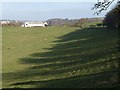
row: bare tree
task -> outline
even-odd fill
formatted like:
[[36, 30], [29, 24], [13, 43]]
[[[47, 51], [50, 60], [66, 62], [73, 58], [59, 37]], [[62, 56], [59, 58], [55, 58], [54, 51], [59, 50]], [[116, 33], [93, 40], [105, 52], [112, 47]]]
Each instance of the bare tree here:
[[95, 15], [99, 15], [103, 10], [107, 10], [110, 5], [115, 1], [117, 1], [119, 4], [120, 2], [119, 0], [102, 0], [104, 1], [97, 0], [97, 2], [92, 9], [92, 10], [96, 10], [98, 11], [93, 14]]

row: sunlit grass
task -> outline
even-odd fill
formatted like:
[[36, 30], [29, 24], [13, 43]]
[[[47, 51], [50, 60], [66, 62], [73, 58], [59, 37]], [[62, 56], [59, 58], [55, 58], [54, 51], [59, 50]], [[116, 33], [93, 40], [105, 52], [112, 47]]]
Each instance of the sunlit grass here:
[[118, 86], [118, 55], [119, 57], [118, 48], [118, 31], [116, 30], [108, 30], [105, 28], [98, 28], [92, 29], [88, 28], [80, 29], [76, 27], [57, 27], [35, 28], [30, 28], [10, 27], [4, 27], [3, 30], [3, 86], [4, 88], [8, 87], [17, 88], [31, 88], [29, 87], [38, 88], [55, 88], [59, 87], [63, 88], [67, 87], [69, 88], [92, 87], [114, 87]]

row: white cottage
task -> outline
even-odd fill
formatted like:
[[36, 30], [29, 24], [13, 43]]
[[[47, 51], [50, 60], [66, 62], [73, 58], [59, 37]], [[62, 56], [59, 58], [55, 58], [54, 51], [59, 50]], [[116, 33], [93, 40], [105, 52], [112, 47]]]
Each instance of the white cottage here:
[[23, 26], [22, 24], [22, 27], [44, 27], [49, 24], [46, 22], [25, 22]]
[[3, 24], [9, 24], [11, 22], [9, 21], [1, 21], [0, 23]]

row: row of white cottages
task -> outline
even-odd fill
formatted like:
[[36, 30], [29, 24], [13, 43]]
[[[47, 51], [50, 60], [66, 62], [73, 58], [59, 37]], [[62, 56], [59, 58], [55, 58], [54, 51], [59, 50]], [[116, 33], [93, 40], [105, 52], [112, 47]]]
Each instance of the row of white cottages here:
[[46, 22], [23, 22], [25, 23], [21, 26], [24, 27], [45, 27], [49, 24]]

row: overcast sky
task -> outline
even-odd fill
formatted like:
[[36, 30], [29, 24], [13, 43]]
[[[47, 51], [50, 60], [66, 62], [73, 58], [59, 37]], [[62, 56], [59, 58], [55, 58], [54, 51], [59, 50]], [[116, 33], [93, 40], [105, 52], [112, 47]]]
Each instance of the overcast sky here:
[[[69, 0], [65, 0], [64, 1], [62, 0], [60, 0], [62, 2], [55, 2], [55, 0], [45, 0], [44, 1], [40, 0], [39, 1], [38, 3], [36, 0], [33, 1], [35, 2], [30, 2], [31, 1], [29, 0], [29, 2], [15, 2], [16, 1], [12, 2], [7, 2], [7, 0], [4, 0], [4, 2], [2, 2], [2, 19], [19, 20], [33, 20], [44, 21], [48, 19], [55, 18], [61, 18], [78, 19], [82, 18], [97, 17], [104, 17], [107, 12], [112, 8], [114, 7], [111, 7], [106, 11], [103, 12], [98, 16], [92, 14], [96, 11], [92, 11], [91, 9], [93, 5], [94, 5], [96, 0], [70, 0], [68, 1], [72, 1], [70, 2], [67, 1]], [[91, 2], [82, 2], [84, 1], [93, 1]], [[60, 1], [59, 0], [56, 0], [56, 1]], [[50, 1], [52, 2], [47, 2]], [[12, 0], [8, 0], [10, 1]], [[32, 1], [34, 0], [31, 0]]]

